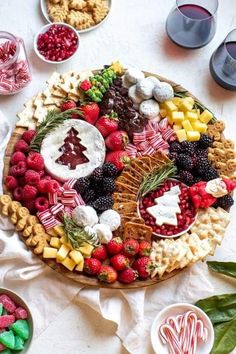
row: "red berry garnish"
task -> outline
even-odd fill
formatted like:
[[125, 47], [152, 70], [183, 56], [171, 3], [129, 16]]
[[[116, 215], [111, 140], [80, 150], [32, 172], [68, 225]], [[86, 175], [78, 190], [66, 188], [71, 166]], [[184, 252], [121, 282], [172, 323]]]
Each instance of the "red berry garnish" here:
[[20, 139], [15, 145], [14, 149], [16, 150], [14, 151], [20, 151], [24, 153], [28, 153], [29, 149], [29, 145], [22, 139]]
[[33, 170], [28, 170], [27, 172], [26, 170], [25, 177], [25, 183], [29, 185], [35, 186], [39, 183], [40, 179], [40, 177], [39, 173]]
[[22, 138], [26, 143], [30, 144], [32, 140], [36, 134], [36, 131], [34, 130], [28, 130], [24, 132], [22, 136]]
[[27, 166], [31, 169], [36, 171], [40, 171], [44, 169], [44, 160], [41, 154], [36, 152], [31, 152], [27, 158]]
[[9, 171], [9, 174], [15, 177], [23, 176], [25, 173], [27, 169], [27, 166], [25, 161], [21, 161], [16, 165], [12, 166]]
[[18, 185], [18, 182], [16, 178], [12, 176], [7, 176], [5, 181], [7, 189], [11, 190], [15, 189]]
[[101, 261], [102, 261], [106, 260], [108, 256], [107, 254], [106, 247], [103, 245], [101, 245], [97, 247], [93, 250], [92, 255], [92, 257], [97, 259]]
[[13, 194], [13, 199], [17, 201], [21, 201], [22, 199], [22, 188], [20, 187], [18, 187], [14, 189]]
[[55, 180], [51, 180], [47, 181], [46, 185], [45, 185], [47, 193], [53, 193], [57, 192], [60, 187], [59, 183]]
[[49, 202], [48, 202], [47, 198], [43, 197], [40, 197], [36, 198], [35, 202], [35, 206], [38, 211], [41, 212], [47, 210], [49, 206]]
[[14, 153], [13, 154], [10, 161], [11, 163], [11, 165], [15, 165], [17, 164], [21, 161], [26, 161], [26, 157], [24, 153], [20, 151], [18, 151]]
[[26, 201], [30, 200], [35, 199], [35, 198], [37, 194], [37, 190], [34, 186], [26, 185], [23, 187], [22, 194], [22, 200]]
[[85, 273], [92, 275], [97, 275], [100, 271], [102, 264], [98, 259], [93, 258], [89, 258], [84, 261], [84, 268]]

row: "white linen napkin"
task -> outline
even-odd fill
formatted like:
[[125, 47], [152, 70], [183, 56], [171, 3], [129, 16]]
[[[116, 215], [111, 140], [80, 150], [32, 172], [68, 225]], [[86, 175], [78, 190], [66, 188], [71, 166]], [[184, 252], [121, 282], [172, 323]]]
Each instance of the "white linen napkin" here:
[[[163, 307], [172, 303], [181, 302], [188, 302], [193, 303], [200, 298], [207, 296], [213, 292], [213, 288], [205, 276], [206, 268], [205, 264], [199, 264], [182, 272], [178, 276], [156, 285], [138, 290], [114, 290], [85, 287], [65, 278], [47, 266], [33, 254], [27, 248], [19, 238], [13, 227], [6, 218], [0, 217], [0, 287], [5, 287], [17, 292], [26, 300], [29, 305], [35, 320], [35, 338], [48, 327], [71, 301], [85, 303], [106, 319], [117, 323], [117, 334], [128, 351], [133, 354], [143, 354], [151, 352], [150, 333], [150, 327], [154, 318]], [[0, 178], [2, 178], [2, 173], [4, 150], [10, 135], [10, 126], [0, 111]]]

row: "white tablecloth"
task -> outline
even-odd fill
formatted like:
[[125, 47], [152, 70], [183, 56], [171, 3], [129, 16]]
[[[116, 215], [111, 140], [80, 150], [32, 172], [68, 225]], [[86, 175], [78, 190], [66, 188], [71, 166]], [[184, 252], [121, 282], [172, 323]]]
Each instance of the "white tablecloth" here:
[[[202, 297], [215, 293], [231, 292], [235, 290], [235, 283], [209, 273], [205, 264], [199, 264], [175, 278], [155, 286], [137, 291], [113, 291], [84, 288], [64, 279], [45, 266], [35, 257], [28, 252], [13, 231], [0, 231], [0, 284], [18, 291], [29, 303], [35, 317], [36, 331], [30, 354], [64, 354], [95, 353], [102, 354], [106, 351], [113, 354], [126, 353], [115, 333], [120, 337], [125, 347], [133, 354], [152, 354], [149, 337], [150, 324], [160, 308], [175, 301], [186, 301], [193, 302]], [[120, 59], [125, 65], [132, 64], [149, 71], [156, 72], [181, 84], [191, 91], [219, 116], [227, 122], [226, 136], [235, 139], [235, 93], [226, 91], [213, 83], [208, 70], [208, 64], [211, 53], [231, 29], [236, 26], [236, 0], [225, 0], [220, 3], [217, 34], [214, 39], [207, 47], [194, 51], [188, 51], [177, 47], [168, 40], [165, 33], [165, 20], [174, 0], [113, 0], [113, 8], [107, 21], [98, 30], [82, 35], [80, 50], [76, 58], [66, 64], [55, 66], [45, 64], [36, 57], [32, 48], [33, 36], [44, 23], [39, 8], [39, 0], [5, 0], [0, 6], [0, 21], [2, 30], [7, 30], [24, 38], [32, 67], [33, 81], [22, 93], [11, 97], [0, 97], [0, 108], [11, 125], [14, 126], [16, 112], [20, 110], [24, 102], [41, 89], [52, 71], [57, 70], [61, 72], [75, 68], [79, 69], [101, 67], [104, 63], [108, 63], [115, 59]], [[232, 219], [222, 246], [218, 248], [214, 258], [218, 260], [236, 260], [236, 247], [233, 241], [236, 222], [235, 206], [231, 211]], [[5, 229], [10, 225], [3, 224], [0, 228]], [[117, 323], [109, 322], [103, 319], [109, 319]]]

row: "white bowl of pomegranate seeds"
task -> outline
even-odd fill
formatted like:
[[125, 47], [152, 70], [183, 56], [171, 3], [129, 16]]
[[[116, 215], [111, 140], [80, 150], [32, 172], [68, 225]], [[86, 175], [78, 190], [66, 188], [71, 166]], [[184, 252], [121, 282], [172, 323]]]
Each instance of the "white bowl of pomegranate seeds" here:
[[214, 343], [214, 331], [213, 326], [208, 316], [199, 308], [193, 305], [186, 303], [178, 303], [166, 307], [161, 311], [158, 314], [154, 320], [151, 330], [151, 340], [154, 351], [159, 354], [175, 354], [179, 353], [206, 354], [210, 353]]
[[34, 49], [39, 58], [45, 62], [53, 64], [58, 64], [63, 63], [71, 59], [75, 55], [78, 50], [80, 42], [80, 38], [78, 32], [71, 26], [67, 24], [61, 23], [55, 23], [44, 26], [36, 35], [34, 41]]

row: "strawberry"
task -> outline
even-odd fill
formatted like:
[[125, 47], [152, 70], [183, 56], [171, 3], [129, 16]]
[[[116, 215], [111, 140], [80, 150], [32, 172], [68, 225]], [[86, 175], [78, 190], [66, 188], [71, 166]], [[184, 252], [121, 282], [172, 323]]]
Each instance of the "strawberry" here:
[[119, 278], [118, 279], [120, 282], [128, 284], [134, 282], [138, 276], [137, 270], [136, 272], [134, 269], [131, 268], [129, 268], [124, 270], [119, 274]]
[[92, 275], [97, 275], [100, 271], [102, 265], [100, 261], [97, 259], [93, 258], [89, 258], [84, 261], [84, 266], [83, 271], [84, 269], [85, 273]]
[[77, 106], [77, 105], [74, 101], [70, 100], [68, 101], [63, 102], [61, 106], [60, 107], [61, 112], [63, 112], [71, 109], [75, 109]]
[[150, 258], [146, 256], [143, 256], [143, 257], [136, 259], [133, 264], [133, 268], [138, 271], [139, 276], [141, 279], [145, 279], [149, 277], [148, 264], [149, 266]]
[[139, 247], [139, 255], [140, 257], [145, 256], [149, 256], [151, 252], [151, 244], [148, 242], [144, 240], [140, 242]]
[[118, 271], [121, 271], [125, 269], [129, 266], [129, 259], [122, 254], [115, 254], [110, 260], [111, 265]]
[[126, 145], [129, 143], [129, 139], [128, 135], [125, 131], [119, 130], [120, 131], [115, 131], [108, 136], [105, 141], [107, 148], [108, 148], [113, 151], [121, 150], [125, 149]]
[[107, 247], [107, 251], [108, 249], [109, 254], [117, 254], [121, 252], [123, 248], [123, 243], [121, 238], [120, 237], [116, 237], [114, 238], [108, 242]]
[[101, 281], [108, 283], [112, 283], [116, 281], [118, 275], [116, 271], [113, 267], [105, 265], [102, 265], [100, 269], [100, 271], [98, 275], [98, 279]]
[[98, 118], [100, 109], [99, 108], [98, 104], [94, 102], [90, 102], [92, 103], [87, 103], [79, 107], [83, 114], [83, 116], [84, 120], [93, 125], [95, 124]]
[[118, 130], [118, 120], [117, 118], [106, 115], [99, 118], [96, 124], [97, 129], [98, 129], [104, 138], [110, 134]]
[[106, 156], [106, 161], [107, 163], [111, 163], [116, 166], [116, 168], [119, 170], [121, 170], [126, 166], [124, 165], [130, 162], [130, 159], [126, 151], [118, 150], [119, 151], [115, 151], [109, 152]]
[[131, 257], [135, 255], [139, 252], [139, 244], [137, 240], [133, 239], [129, 239], [124, 241], [123, 250], [123, 254], [128, 257]]
[[97, 247], [93, 250], [92, 255], [92, 257], [97, 259], [101, 261], [103, 261], [107, 259], [108, 255], [107, 256], [107, 251], [104, 245], [101, 245]]

